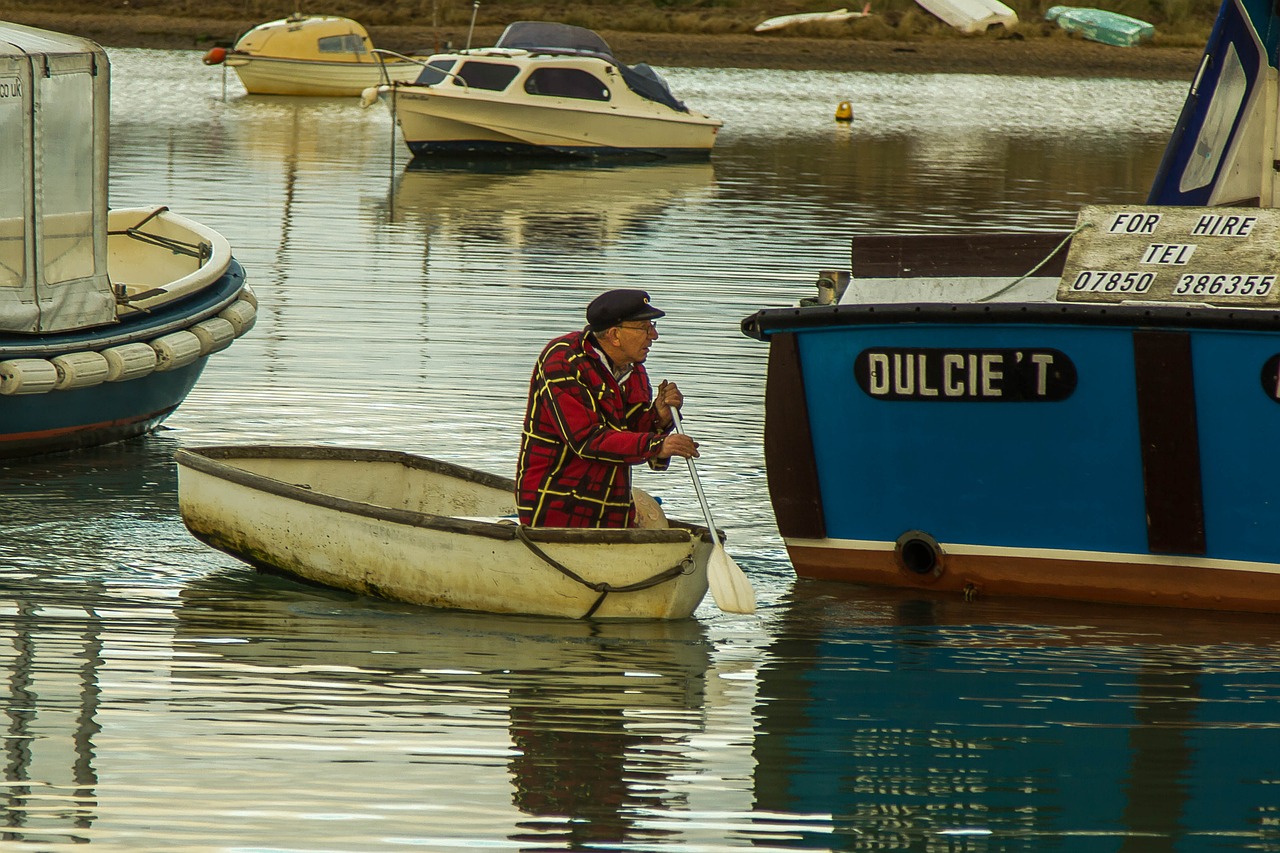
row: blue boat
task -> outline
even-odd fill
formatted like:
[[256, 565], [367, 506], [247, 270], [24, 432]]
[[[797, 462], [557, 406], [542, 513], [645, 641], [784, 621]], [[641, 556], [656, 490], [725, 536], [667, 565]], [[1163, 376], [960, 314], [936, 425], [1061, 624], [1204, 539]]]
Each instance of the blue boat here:
[[1280, 514], [1280, 459], [1269, 448], [1280, 427], [1280, 264], [1273, 256], [1280, 229], [1272, 192], [1273, 104], [1264, 85], [1276, 72], [1275, 19], [1262, 3], [1241, 6], [1227, 0], [1146, 206], [1085, 208], [1071, 233], [854, 237], [850, 270], [822, 274], [817, 296], [794, 308], [761, 310], [742, 321], [744, 333], [769, 343], [765, 436], [767, 479], [777, 522], [798, 575], [964, 595], [1020, 596], [1280, 613], [1280, 543], [1272, 530]]
[[109, 60], [101, 47], [82, 38], [0, 22], [0, 144], [7, 153], [0, 163], [0, 351], [0, 458], [22, 457], [107, 443], [140, 435], [156, 428], [186, 398], [211, 355], [221, 351], [254, 326], [258, 304], [223, 235], [162, 206], [108, 210]]
[[1099, 43], [1125, 47], [1132, 46], [1154, 38], [1155, 28], [1150, 23], [1111, 11], [1093, 8], [1054, 6], [1045, 11], [1045, 20], [1057, 23], [1061, 29]]

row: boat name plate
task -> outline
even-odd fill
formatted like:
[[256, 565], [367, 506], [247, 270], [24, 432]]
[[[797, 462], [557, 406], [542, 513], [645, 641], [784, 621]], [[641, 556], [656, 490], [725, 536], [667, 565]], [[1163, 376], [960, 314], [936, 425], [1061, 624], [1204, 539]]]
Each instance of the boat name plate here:
[[889, 401], [950, 402], [1053, 402], [1067, 399], [1077, 387], [1077, 372], [1071, 360], [1061, 351], [1047, 348], [1023, 349], [919, 348], [876, 347], [861, 351], [854, 360], [855, 379], [864, 393], [875, 399]]
[[1272, 307], [1280, 305], [1280, 210], [1249, 208], [1143, 206], [1089, 206], [1081, 209], [1057, 294], [1058, 301], [1116, 303], [1131, 301], [1181, 302], [1236, 307]]

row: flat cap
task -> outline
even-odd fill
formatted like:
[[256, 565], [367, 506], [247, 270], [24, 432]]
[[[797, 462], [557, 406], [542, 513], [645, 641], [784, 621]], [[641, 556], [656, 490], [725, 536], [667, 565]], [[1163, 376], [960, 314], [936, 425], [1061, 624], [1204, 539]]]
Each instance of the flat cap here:
[[600, 294], [586, 308], [586, 318], [591, 331], [600, 332], [627, 321], [653, 320], [665, 316], [664, 312], [650, 305], [649, 296], [645, 291], [631, 289], [615, 289]]

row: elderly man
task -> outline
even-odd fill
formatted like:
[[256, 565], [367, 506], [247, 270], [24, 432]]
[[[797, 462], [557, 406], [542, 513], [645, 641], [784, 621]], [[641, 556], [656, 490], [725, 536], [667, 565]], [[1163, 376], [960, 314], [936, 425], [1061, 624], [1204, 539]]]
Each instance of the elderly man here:
[[622, 288], [599, 294], [586, 309], [587, 328], [553, 339], [542, 351], [532, 373], [516, 476], [516, 496], [521, 524], [538, 526], [619, 528], [635, 526], [636, 512], [632, 499], [631, 466], [645, 462], [658, 471], [667, 468], [671, 456], [698, 457], [697, 443], [673, 430], [672, 407], [679, 408], [684, 400], [676, 384], [663, 380], [654, 395], [643, 363], [658, 335], [655, 321], [665, 314], [651, 305], [647, 292]]

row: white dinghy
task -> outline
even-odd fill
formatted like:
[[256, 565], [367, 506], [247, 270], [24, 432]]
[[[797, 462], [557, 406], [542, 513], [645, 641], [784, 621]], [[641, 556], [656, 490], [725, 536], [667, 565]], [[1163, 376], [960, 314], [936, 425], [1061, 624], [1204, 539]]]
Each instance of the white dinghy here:
[[316, 446], [237, 446], [195, 448], [177, 451], [180, 511], [187, 528], [201, 541], [257, 567], [286, 573], [328, 586], [414, 604], [467, 610], [580, 618], [682, 619], [690, 617], [708, 590], [707, 566], [715, 545], [706, 528], [672, 521], [664, 528], [610, 530], [524, 527], [515, 521], [513, 480], [404, 452]]

